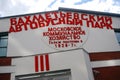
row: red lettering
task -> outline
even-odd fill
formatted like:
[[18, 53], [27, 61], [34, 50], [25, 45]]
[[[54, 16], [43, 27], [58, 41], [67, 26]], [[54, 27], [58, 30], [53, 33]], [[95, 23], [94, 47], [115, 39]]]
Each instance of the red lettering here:
[[73, 19], [71, 19], [67, 18], [66, 23], [67, 24], [73, 25], [74, 23], [73, 24]]
[[16, 25], [17, 23], [16, 18], [10, 18], [11, 25]]
[[[22, 25], [24, 28], [24, 30], [28, 30], [27, 25], [30, 17], [25, 17], [27, 20], [26, 19], [27, 23], [25, 23], [23, 19], [20, 17], [18, 20], [18, 24], [16, 26], [16, 31], [18, 32], [22, 31]], [[30, 23], [29, 22], [29, 24], [30, 24]]]
[[12, 32], [16, 32], [13, 26], [10, 26], [9, 32], [11, 33]]
[[52, 19], [51, 22], [52, 25], [56, 25], [61, 23], [58, 21], [56, 20], [58, 19]]
[[43, 21], [45, 20], [41, 14], [37, 15], [39, 16], [34, 15], [33, 17], [33, 21], [37, 20], [38, 22]]
[[84, 20], [88, 20], [87, 15], [88, 14], [81, 14], [81, 19]]
[[102, 16], [97, 16], [97, 21], [105, 22], [104, 19], [104, 17]]
[[89, 21], [96, 21], [94, 17], [94, 15], [89, 15]]
[[57, 12], [53, 12], [52, 15], [53, 13], [55, 18], [53, 19], [57, 19], [58, 18], [57, 14], [59, 13]]
[[[78, 25], [83, 26], [83, 24], [85, 24], [83, 21], [86, 20], [86, 24], [87, 27], [96, 28], [102, 28], [106, 27], [106, 29], [113, 29], [112, 26], [112, 18], [107, 16], [106, 17], [102, 16], [97, 16], [96, 14], [96, 16], [91, 14], [81, 13], [82, 14], [75, 12], [77, 13], [73, 12], [65, 12], [59, 11], [61, 12], [50, 12], [43, 14], [39, 14], [31, 16], [30, 15], [16, 18], [11, 18], [10, 21], [11, 25], [10, 26], [9, 32], [19, 32], [23, 30], [34, 29], [41, 28], [39, 27], [44, 27], [52, 25], [67, 24], [74, 25]], [[60, 30], [60, 28], [57, 29]], [[60, 32], [59, 34], [61, 34]]]
[[59, 24], [65, 24], [65, 18], [59, 18]]
[[62, 12], [60, 12], [60, 17], [62, 18], [66, 17], [66, 14]]
[[91, 27], [91, 25], [94, 29], [94, 23], [91, 21], [87, 21], [87, 27]]
[[34, 15], [33, 18], [33, 22], [36, 22], [37, 20], [39, 27], [44, 27], [45, 26], [44, 19], [40, 13], [38, 16]]
[[94, 25], [94, 27], [98, 28], [102, 28], [98, 22], [95, 22]]
[[24, 24], [23, 28], [24, 26], [24, 30], [28, 30], [27, 25], [28, 24]]
[[74, 19], [79, 19], [79, 14], [78, 13], [74, 13], [73, 17], [74, 15]]
[[83, 24], [82, 20], [76, 19], [74, 19], [75, 26], [76, 25], [84, 26], [83, 25]]
[[[26, 20], [26, 24], [30, 24], [31, 22], [30, 17], [32, 16], [26, 16], [24, 17]], [[34, 17], [33, 16], [33, 18], [34, 18]]]
[[44, 22], [40, 21], [42, 22], [37, 23], [39, 24], [39, 27], [44, 27], [45, 26]]
[[51, 21], [50, 19], [46, 20], [45, 19], [45, 24], [46, 22], [45, 26], [49, 26]]
[[45, 15], [46, 19], [51, 20], [52, 19], [50, 13], [45, 13]]
[[30, 28], [33, 29], [39, 28], [38, 27], [38, 26], [36, 22], [31, 22], [30, 24]]
[[68, 12], [67, 14], [66, 23], [69, 24], [73, 25], [74, 24], [73, 21], [71, 12]]
[[104, 24], [106, 23], [101, 22], [100, 21], [100, 25], [102, 28], [107, 25]]
[[111, 24], [112, 24], [112, 18], [110, 17], [105, 17], [106, 23]]
[[22, 31], [22, 27], [18, 25], [16, 25], [16, 32], [18, 32]]
[[72, 18], [72, 13], [71, 12], [67, 12], [67, 18], [73, 19]]
[[112, 18], [110, 17], [105, 17], [106, 23], [106, 28], [109, 29], [113, 29], [112, 26]]
[[16, 24], [21, 26], [24, 25], [24, 22], [22, 18], [20, 17], [18, 20], [18, 24]]
[[106, 26], [104, 26], [108, 29], [112, 29], [111, 30], [113, 29], [111, 25], [112, 24], [106, 24]]
[[79, 35], [86, 35], [85, 31], [81, 31], [81, 34]]
[[80, 35], [75, 35], [73, 36], [74, 40], [79, 39], [80, 39]]

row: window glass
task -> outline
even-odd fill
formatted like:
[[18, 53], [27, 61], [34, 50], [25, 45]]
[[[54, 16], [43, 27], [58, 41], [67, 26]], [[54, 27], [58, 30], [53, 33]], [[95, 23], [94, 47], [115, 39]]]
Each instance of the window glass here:
[[6, 56], [7, 50], [7, 48], [0, 48], [0, 56]]
[[22, 75], [16, 76], [16, 80], [71, 80], [71, 74], [70, 70], [59, 70], [61, 71], [57, 71], [42, 73], [34, 74]]
[[8, 39], [6, 38], [0, 38], [0, 47], [6, 47], [7, 45]]
[[116, 36], [119, 43], [120, 43], [120, 32], [116, 32]]
[[120, 43], [120, 29], [115, 29], [114, 32], [115, 30], [116, 37], [118, 41], [119, 45]]
[[0, 58], [2, 56], [6, 56], [7, 52], [7, 48], [8, 38], [8, 33], [7, 32], [4, 32], [0, 33]]

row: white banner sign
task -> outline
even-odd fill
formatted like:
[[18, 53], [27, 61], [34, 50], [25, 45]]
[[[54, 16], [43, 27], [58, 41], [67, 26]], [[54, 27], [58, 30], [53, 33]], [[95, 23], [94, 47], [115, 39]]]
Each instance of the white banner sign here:
[[83, 46], [83, 45], [86, 41], [88, 36], [89, 28], [102, 29], [106, 29], [111, 30], [112, 28], [112, 21], [111, 17], [101, 16], [95, 16], [91, 14], [80, 13], [74, 12], [70, 12], [57, 11], [53, 12], [49, 12], [40, 14], [28, 15], [17, 17], [10, 18], [10, 27], [9, 32], [10, 32], [9, 36], [8, 45], [8, 51], [7, 55], [10, 56], [22, 56], [38, 54], [45, 53], [53, 52], [63, 50], [67, 50], [79, 48]]

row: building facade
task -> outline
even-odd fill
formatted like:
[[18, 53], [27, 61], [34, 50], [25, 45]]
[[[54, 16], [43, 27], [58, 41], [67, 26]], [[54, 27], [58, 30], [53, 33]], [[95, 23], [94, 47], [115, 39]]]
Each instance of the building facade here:
[[3, 80], [36, 80], [40, 79], [45, 80], [81, 80], [79, 79], [88, 80], [116, 80], [120, 79], [119, 75], [120, 73], [120, 15], [118, 14], [107, 13], [90, 11], [74, 9], [63, 8], [59, 8], [59, 10], [30, 14], [21, 15], [2, 18], [0, 20], [0, 54], [0, 78]]

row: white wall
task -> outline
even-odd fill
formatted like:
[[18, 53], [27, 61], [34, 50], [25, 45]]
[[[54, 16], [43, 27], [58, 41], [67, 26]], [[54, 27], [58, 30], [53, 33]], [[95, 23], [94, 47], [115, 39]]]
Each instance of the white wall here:
[[120, 29], [120, 17], [112, 17], [113, 23], [113, 28]]
[[92, 27], [89, 31], [89, 34], [88, 39], [84, 45], [83, 44], [84, 49], [88, 51], [89, 52], [100, 52], [115, 51], [120, 51], [120, 47], [114, 32], [114, 30], [100, 29], [92, 29]]
[[[69, 50], [77, 48], [80, 48], [78, 47], [80, 46], [75, 47], [71, 48], [65, 48], [57, 49], [53, 47], [49, 46], [51, 45], [46, 44], [46, 41], [44, 40], [49, 40], [45, 37], [46, 38], [42, 39], [42, 32], [45, 31], [46, 31], [47, 27], [39, 29], [37, 29], [33, 31], [29, 29], [28, 31], [23, 31], [14, 33], [10, 33], [9, 35], [8, 44], [7, 56], [23, 56], [39, 54], [46, 53], [50, 53], [58, 51], [62, 51]], [[83, 40], [84, 44], [83, 43], [81, 47], [85, 49], [86, 51], [91, 52], [99, 52], [116, 51], [120, 51], [120, 47], [115, 35], [114, 30], [109, 30], [105, 28], [104, 29], [96, 28], [90, 28], [86, 29], [86, 36], [85, 34], [86, 39]], [[6, 19], [0, 19], [0, 32], [4, 32], [9, 30], [10, 24], [10, 19], [8, 18], [4, 18]], [[113, 28], [120, 28], [120, 18], [114, 17], [112, 17], [112, 24]], [[57, 25], [49, 25], [53, 27]], [[67, 26], [69, 25], [65, 25], [63, 26]], [[81, 14], [80, 12], [79, 14]], [[33, 16], [32, 14], [31, 16]], [[84, 24], [83, 26], [85, 26]], [[43, 14], [44, 16], [44, 13]]]
[[[94, 80], [93, 77], [92, 69], [89, 58], [88, 56], [89, 56], [87, 52], [86, 52], [82, 49], [77, 49], [79, 50], [75, 50], [63, 52], [57, 53], [49, 54], [49, 64], [50, 69], [49, 71], [53, 71], [68, 69], [71, 69], [71, 72], [72, 80], [81, 80], [79, 79], [86, 80]], [[15, 71], [15, 75], [19, 75], [30, 74], [36, 73], [35, 70], [34, 56], [29, 56], [31, 57], [14, 58], [12, 61], [12, 65], [15, 65], [16, 67]], [[48, 72], [48, 71], [44, 70], [45, 71], [40, 71], [40, 69], [37, 73]], [[46, 66], [45, 64], [44, 66]], [[40, 65], [39, 67], [41, 67]]]
[[8, 32], [9, 30], [9, 24], [10, 26], [9, 19], [7, 18], [3, 19], [0, 19], [0, 32]]

